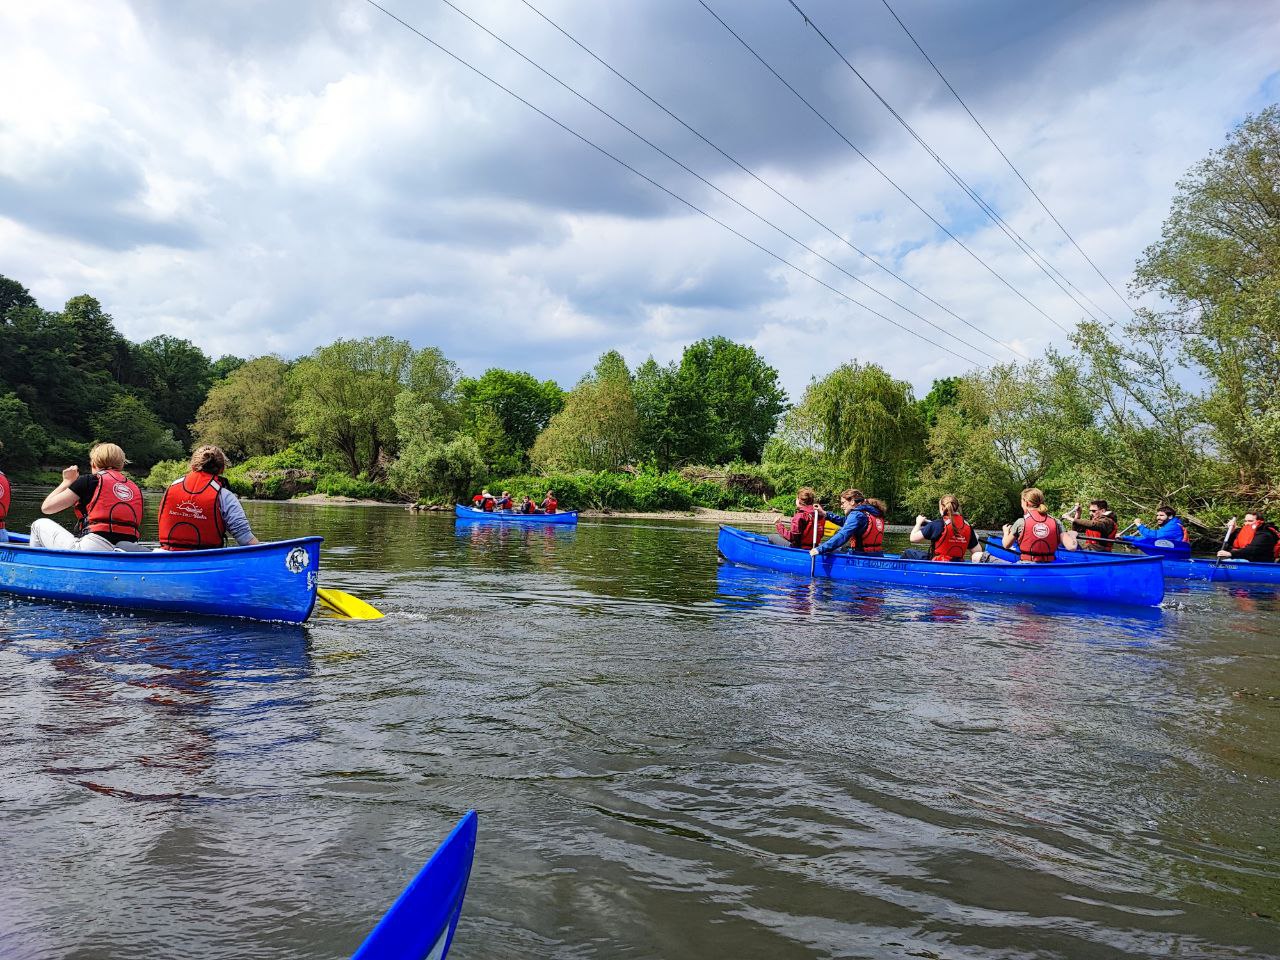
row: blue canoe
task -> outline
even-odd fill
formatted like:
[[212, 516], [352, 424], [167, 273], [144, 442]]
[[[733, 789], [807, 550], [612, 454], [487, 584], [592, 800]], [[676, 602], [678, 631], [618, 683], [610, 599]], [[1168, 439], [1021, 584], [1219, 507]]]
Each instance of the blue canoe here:
[[[889, 584], [928, 589], [994, 593], [1026, 597], [1047, 597], [1149, 606], [1157, 605], [1163, 600], [1164, 590], [1160, 559], [1151, 557], [1120, 558], [1105, 567], [1086, 564], [936, 562], [927, 560], [904, 559], [894, 555], [875, 557], [845, 553], [818, 556], [813, 567], [815, 575], [838, 580]], [[809, 576], [811, 558], [807, 550], [775, 545], [765, 536], [722, 525], [718, 539], [718, 552], [729, 562]]]
[[448, 951], [460, 917], [476, 846], [478, 823], [476, 811], [470, 811], [462, 819], [421, 870], [412, 880], [354, 954], [352, 960], [442, 960]]
[[525, 514], [501, 511], [488, 512], [459, 504], [455, 504], [455, 516], [459, 519], [490, 522], [506, 522], [542, 524], [577, 524], [578, 513], [574, 511], [568, 512]]
[[315, 603], [318, 583], [320, 536], [247, 546], [185, 552], [90, 553], [29, 547], [24, 536], [10, 533], [10, 541], [0, 544], [0, 592], [41, 599], [111, 606], [140, 610], [238, 617], [268, 621], [301, 622], [308, 618]]
[[[1253, 563], [1235, 560], [1219, 560], [1215, 558], [1181, 559], [1166, 555], [1161, 557], [1164, 578], [1171, 579], [1224, 583], [1280, 585], [1280, 563]], [[1132, 555], [1094, 551], [1067, 551], [1060, 548], [1057, 553], [1057, 560], [1074, 563], [1105, 563], [1119, 560], [1132, 559]], [[1006, 559], [1014, 557], [1013, 551], [1004, 549], [998, 541], [988, 539], [986, 549], [994, 556]], [[1143, 544], [1144, 552], [1149, 545]]]

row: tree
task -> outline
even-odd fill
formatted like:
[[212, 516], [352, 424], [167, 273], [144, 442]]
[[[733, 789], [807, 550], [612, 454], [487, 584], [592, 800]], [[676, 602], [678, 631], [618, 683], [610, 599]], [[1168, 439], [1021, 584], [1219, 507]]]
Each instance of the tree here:
[[935, 425], [940, 411], [946, 407], [954, 405], [959, 400], [960, 385], [962, 381], [962, 377], [948, 377], [934, 380], [929, 392], [919, 403], [920, 414], [927, 426], [931, 427]]
[[210, 365], [210, 375], [213, 381], [223, 380], [248, 361], [232, 355], [223, 355]]
[[0, 324], [5, 323], [5, 317], [11, 307], [28, 308], [37, 308], [37, 303], [26, 288], [20, 283], [0, 274]]
[[37, 465], [45, 452], [48, 438], [43, 429], [32, 420], [27, 405], [12, 392], [0, 393], [0, 465], [9, 470]]
[[554, 381], [539, 381], [528, 373], [491, 368], [478, 378], [465, 378], [458, 383], [458, 391], [471, 408], [488, 408], [497, 418], [504, 433], [521, 453], [531, 448], [537, 436], [555, 414], [563, 408], [565, 393]]
[[721, 463], [736, 459], [758, 463], [768, 438], [774, 433], [788, 397], [778, 382], [778, 373], [752, 348], [719, 336], [696, 341], [684, 350], [677, 377], [687, 392], [701, 394], [705, 427], [694, 434], [705, 440], [701, 450], [690, 444], [685, 456], [707, 463]]
[[1157, 292], [1169, 305], [1166, 310], [1139, 313], [1138, 325], [1149, 337], [1161, 337], [1207, 377], [1210, 390], [1203, 409], [1217, 445], [1236, 468], [1236, 480], [1244, 492], [1279, 494], [1280, 449], [1276, 427], [1280, 420], [1280, 105], [1274, 105], [1242, 122], [1223, 147], [1194, 167], [1180, 183], [1159, 241], [1148, 248], [1137, 265], [1135, 287], [1140, 292]]
[[846, 483], [898, 506], [909, 478], [925, 457], [923, 421], [909, 384], [892, 378], [876, 364], [845, 363], [822, 380], [810, 383], [799, 406], [788, 412], [782, 433], [783, 439], [768, 448], [774, 462], [810, 461], [815, 469], [840, 472]]
[[158, 335], [133, 347], [134, 379], [143, 385], [148, 395], [150, 407], [174, 432], [184, 442], [191, 440], [190, 428], [209, 391], [213, 379], [210, 360], [201, 350], [189, 341], [167, 335]]
[[321, 448], [338, 452], [353, 478], [364, 471], [371, 476], [381, 475], [384, 456], [395, 449], [395, 400], [408, 379], [414, 353], [410, 344], [387, 336], [357, 340], [341, 340], [315, 350], [310, 356], [299, 361], [290, 372], [289, 381], [295, 392], [293, 411], [298, 431]]
[[564, 408], [552, 418], [535, 442], [531, 455], [534, 466], [543, 471], [559, 469], [615, 470], [632, 462], [637, 453], [638, 422], [629, 373], [619, 353], [612, 350], [603, 356], [592, 372], [566, 398]]
[[196, 442], [219, 445], [234, 459], [277, 453], [285, 449], [295, 438], [296, 431], [290, 406], [289, 365], [275, 356], [265, 356], [247, 362], [211, 387], [196, 416], [192, 431]]
[[95, 442], [112, 442], [121, 446], [138, 469], [147, 468], [161, 460], [180, 458], [184, 449], [171, 432], [143, 402], [131, 394], [121, 392], [99, 413], [90, 418], [89, 423]]

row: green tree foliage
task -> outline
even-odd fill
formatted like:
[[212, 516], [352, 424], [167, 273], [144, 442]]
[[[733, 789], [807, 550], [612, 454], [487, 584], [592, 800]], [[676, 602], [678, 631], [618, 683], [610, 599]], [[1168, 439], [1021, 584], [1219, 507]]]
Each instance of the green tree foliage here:
[[146, 469], [162, 460], [180, 458], [183, 453], [183, 446], [174, 438], [173, 434], [147, 406], [144, 402], [131, 394], [121, 393], [114, 398], [105, 409], [91, 418], [89, 422], [94, 442], [112, 442], [121, 446], [137, 469]]
[[921, 416], [927, 426], [931, 427], [935, 424], [942, 409], [958, 403], [962, 378], [958, 377], [948, 377], [935, 380], [929, 392], [919, 403], [919, 408]]
[[207, 395], [213, 380], [210, 360], [200, 349], [186, 340], [166, 335], [159, 335], [133, 347], [133, 377], [147, 392], [151, 409], [172, 428], [176, 436], [185, 443], [191, 441], [190, 427]]
[[547, 427], [538, 437], [531, 453], [532, 462], [538, 470], [613, 470], [631, 463], [638, 453], [638, 422], [630, 374], [620, 354], [612, 350], [603, 355], [592, 372], [566, 398], [564, 408], [552, 418]]
[[296, 437], [288, 378], [289, 365], [275, 356], [263, 356], [237, 367], [224, 379], [212, 384], [191, 428], [196, 442], [220, 445], [233, 460], [276, 453], [285, 449]]
[[1159, 241], [1147, 249], [1137, 267], [1137, 289], [1157, 293], [1170, 305], [1165, 310], [1140, 314], [1139, 324], [1149, 337], [1165, 338], [1171, 352], [1181, 350], [1183, 358], [1206, 375], [1209, 388], [1202, 411], [1220, 451], [1235, 467], [1235, 481], [1247, 492], [1263, 493], [1276, 487], [1280, 473], [1280, 359], [1280, 105], [1274, 105], [1242, 122], [1223, 147], [1194, 167], [1180, 183]]
[[469, 407], [487, 407], [496, 415], [504, 433], [520, 451], [528, 450], [552, 417], [563, 408], [565, 393], [554, 381], [539, 381], [528, 373], [491, 368], [478, 378], [463, 378], [458, 384], [458, 391]]
[[6, 315], [11, 308], [33, 308], [38, 307], [36, 301], [22, 284], [9, 278], [0, 275], [0, 325], [4, 324]]
[[210, 365], [210, 374], [213, 382], [224, 379], [248, 361], [232, 355], [223, 355]]
[[11, 470], [36, 466], [45, 452], [48, 441], [46, 433], [31, 417], [27, 405], [12, 392], [0, 393], [0, 467]]
[[823, 379], [809, 384], [800, 404], [788, 412], [779, 435], [766, 449], [766, 462], [772, 464], [782, 487], [809, 471], [825, 485], [831, 485], [834, 478], [888, 502], [892, 509], [899, 510], [907, 484], [922, 459], [925, 434], [924, 422], [909, 384], [892, 378], [876, 364], [845, 363]]
[[298, 430], [322, 449], [332, 451], [339, 455], [352, 478], [365, 471], [369, 476], [381, 476], [385, 455], [394, 451], [396, 438], [394, 417], [396, 397], [408, 382], [414, 351], [408, 342], [385, 337], [339, 340], [298, 361], [288, 376], [295, 394], [294, 415]]

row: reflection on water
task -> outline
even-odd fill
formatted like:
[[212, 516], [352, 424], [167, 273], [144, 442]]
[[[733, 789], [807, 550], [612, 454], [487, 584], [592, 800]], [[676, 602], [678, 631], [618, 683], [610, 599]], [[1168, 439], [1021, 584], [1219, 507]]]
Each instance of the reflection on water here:
[[210, 620], [161, 620], [0, 599], [0, 812], [7, 877], [0, 896], [0, 956], [292, 957], [345, 957], [464, 809], [482, 814], [477, 863], [455, 949], [459, 958], [943, 956], [947, 957], [1280, 956], [1280, 835], [1275, 804], [1280, 736], [1280, 602], [1275, 591], [1174, 587], [1163, 610], [1114, 610], [835, 583], [718, 564], [710, 524], [583, 520], [577, 529], [468, 524], [393, 509], [248, 505], [260, 536], [325, 535], [322, 581], [371, 599], [389, 614], [373, 624], [320, 620], [292, 631]]

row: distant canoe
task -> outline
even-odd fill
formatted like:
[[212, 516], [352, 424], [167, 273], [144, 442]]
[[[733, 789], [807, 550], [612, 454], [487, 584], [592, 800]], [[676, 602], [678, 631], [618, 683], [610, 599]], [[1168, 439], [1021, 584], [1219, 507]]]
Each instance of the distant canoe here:
[[[1161, 559], [1164, 578], [1219, 583], [1260, 584], [1280, 585], [1280, 563], [1255, 563], [1244, 561], [1210, 558], [1184, 559], [1164, 555]], [[1067, 551], [1060, 548], [1057, 555], [1059, 561], [1073, 563], [1106, 563], [1111, 561], [1132, 559], [1134, 555], [1117, 552], [1109, 553], [1098, 551]], [[1014, 557], [1014, 552], [1003, 548], [998, 542], [988, 539], [986, 549], [994, 556], [1005, 558]]]
[[567, 512], [526, 514], [510, 512], [484, 511], [458, 504], [455, 508], [455, 516], [460, 519], [474, 521], [508, 523], [558, 524], [576, 524], [578, 519], [577, 511]]
[[15, 537], [0, 546], [0, 592], [47, 600], [110, 606], [138, 610], [239, 617], [268, 621], [301, 622], [308, 618], [315, 603], [318, 581], [320, 536], [247, 546], [195, 551], [118, 552], [106, 553], [54, 550], [29, 547], [25, 537]]
[[[1104, 567], [1086, 564], [941, 562], [907, 559], [892, 555], [878, 557], [841, 552], [816, 557], [814, 575], [844, 581], [888, 584], [919, 588], [991, 593], [1027, 597], [1046, 597], [1147, 606], [1159, 605], [1165, 595], [1159, 558], [1151, 557], [1124, 558]], [[727, 561], [809, 576], [811, 559], [807, 550], [778, 546], [762, 535], [722, 525], [718, 539], [718, 551]]]
[[404, 890], [354, 954], [351, 960], [443, 960], [449, 950], [461, 913], [477, 841], [478, 819], [474, 810], [466, 814]]

